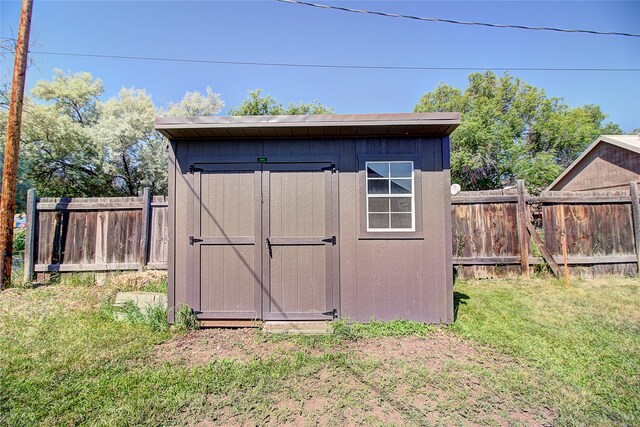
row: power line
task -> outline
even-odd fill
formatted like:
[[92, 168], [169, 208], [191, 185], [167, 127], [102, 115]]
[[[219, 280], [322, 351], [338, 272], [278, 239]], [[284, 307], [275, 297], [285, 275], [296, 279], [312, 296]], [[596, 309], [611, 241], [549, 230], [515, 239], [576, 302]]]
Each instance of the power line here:
[[617, 32], [606, 32], [590, 30], [576, 29], [568, 29], [549, 27], [535, 27], [519, 25], [499, 24], [481, 22], [463, 21], [449, 19], [428, 17], [420, 17], [416, 16], [358, 9], [322, 4], [318, 4], [295, 0], [275, 0], [280, 2], [319, 8], [336, 10], [353, 13], [365, 14], [396, 18], [400, 18], [431, 22], [436, 22], [472, 26], [480, 26], [496, 28], [504, 28], [539, 31], [547, 31], [567, 33], [579, 33], [597, 35], [605, 35], [635, 37], [640, 37], [640, 34]]
[[114, 59], [187, 63], [196, 63], [226, 65], [239, 65], [273, 67], [306, 68], [333, 69], [397, 70], [412, 71], [436, 71], [440, 70], [451, 71], [480, 71], [484, 70], [507, 71], [557, 71], [604, 72], [639, 72], [640, 68], [589, 68], [573, 67], [569, 68], [555, 67], [457, 67], [431, 66], [395, 66], [373, 65], [347, 64], [290, 63], [278, 62], [234, 61], [199, 59], [120, 55], [94, 54], [84, 53], [38, 51], [33, 50], [31, 54], [62, 56]]

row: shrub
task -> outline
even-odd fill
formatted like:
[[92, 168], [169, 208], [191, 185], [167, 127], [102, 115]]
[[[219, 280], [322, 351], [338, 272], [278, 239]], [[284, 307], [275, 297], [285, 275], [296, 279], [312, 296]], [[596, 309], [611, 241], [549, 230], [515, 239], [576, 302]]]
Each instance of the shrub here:
[[190, 306], [186, 304], [182, 304], [176, 311], [175, 321], [175, 325], [177, 329], [184, 332], [193, 330], [198, 329], [199, 325], [198, 321], [195, 314]]
[[337, 338], [344, 340], [356, 341], [359, 337], [354, 328], [354, 324], [350, 323], [348, 319], [336, 319], [331, 323], [333, 335]]
[[13, 252], [20, 252], [24, 251], [25, 247], [25, 242], [26, 230], [22, 229], [17, 229], [19, 230], [14, 230], [13, 241]]

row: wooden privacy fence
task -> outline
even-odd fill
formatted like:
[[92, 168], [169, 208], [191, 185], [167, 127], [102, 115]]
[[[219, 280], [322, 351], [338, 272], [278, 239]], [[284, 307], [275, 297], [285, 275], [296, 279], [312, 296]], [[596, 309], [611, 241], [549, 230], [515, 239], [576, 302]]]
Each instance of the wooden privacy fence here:
[[167, 199], [163, 196], [151, 196], [148, 188], [144, 188], [142, 197], [86, 198], [36, 198], [35, 190], [29, 190], [27, 200], [27, 225], [25, 247], [25, 280], [31, 280], [33, 273], [141, 270], [145, 268], [167, 269], [168, 232], [167, 221]]
[[480, 192], [464, 192], [452, 198], [454, 266], [463, 277], [493, 277], [507, 273], [517, 273], [527, 276], [534, 265], [547, 264], [558, 274], [563, 263], [562, 237], [566, 239], [569, 269], [573, 274], [588, 275], [621, 274], [637, 274], [640, 261], [640, 213], [636, 183], [629, 183], [629, 192], [544, 192], [539, 196], [531, 196], [526, 193], [523, 181], [518, 181], [518, 186], [510, 190], [496, 190]]
[[[592, 275], [617, 274], [637, 274], [640, 261], [640, 213], [636, 183], [630, 183], [630, 192], [588, 193], [546, 192], [539, 196], [531, 196], [526, 193], [523, 181], [515, 189], [467, 192], [452, 197], [453, 237], [453, 263], [461, 276], [481, 278], [513, 273], [527, 276], [533, 266], [547, 264], [558, 274], [563, 263], [562, 236], [566, 238], [569, 264], [572, 273]], [[167, 216], [167, 202], [165, 196], [152, 196], [146, 188], [141, 197], [109, 198], [37, 198], [34, 190], [29, 190], [27, 202], [27, 229], [25, 247], [25, 279], [30, 280], [34, 273], [139, 270], [146, 268], [166, 269], [168, 241]]]

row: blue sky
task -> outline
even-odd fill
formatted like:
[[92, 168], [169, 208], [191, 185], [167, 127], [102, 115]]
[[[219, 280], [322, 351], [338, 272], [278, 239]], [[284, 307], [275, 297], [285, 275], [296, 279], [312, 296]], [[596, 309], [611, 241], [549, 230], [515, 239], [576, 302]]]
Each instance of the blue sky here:
[[[495, 67], [640, 68], [640, 38], [570, 34], [461, 26], [355, 14], [268, 1], [209, 1], [189, 2], [167, 1], [80, 1], [70, 2], [35, 0], [32, 24], [32, 49], [36, 51], [237, 61], [402, 66], [480, 67], [487, 70]], [[105, 82], [105, 98], [114, 96], [121, 87], [145, 88], [158, 106], [181, 99], [185, 91], [204, 91], [207, 85], [222, 96], [227, 108], [237, 106], [252, 89], [261, 88], [283, 103], [318, 100], [340, 113], [410, 112], [423, 93], [433, 90], [440, 81], [464, 89], [469, 71], [443, 70], [412, 71], [293, 68], [140, 61], [33, 54], [35, 65], [28, 70], [27, 89], [40, 79], [50, 79], [54, 68], [73, 71], [88, 71]], [[314, 0], [319, 3], [413, 15], [473, 21], [640, 33], [640, 2], [524, 2], [340, 1]], [[546, 91], [548, 95], [562, 97], [572, 106], [595, 103], [626, 131], [640, 127], [640, 72], [514, 71], [510, 73]], [[17, 35], [20, 2], [0, 1], [1, 37]], [[5, 55], [0, 63], [2, 80], [9, 81], [13, 59]]]

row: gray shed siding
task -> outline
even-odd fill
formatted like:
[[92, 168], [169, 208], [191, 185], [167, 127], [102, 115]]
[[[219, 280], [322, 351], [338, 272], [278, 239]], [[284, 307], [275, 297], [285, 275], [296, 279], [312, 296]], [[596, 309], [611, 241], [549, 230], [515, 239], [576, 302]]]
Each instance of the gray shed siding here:
[[[339, 302], [335, 302], [341, 316], [356, 321], [366, 322], [373, 318], [383, 320], [398, 318], [437, 323], [453, 321], [453, 284], [451, 257], [451, 232], [449, 155], [448, 136], [430, 138], [418, 137], [402, 138], [264, 139], [256, 140], [244, 139], [186, 140], [172, 141], [170, 150], [169, 197], [171, 207], [169, 222], [171, 238], [169, 249], [169, 305], [174, 307], [183, 302], [193, 305], [198, 296], [193, 289], [194, 247], [188, 244], [187, 236], [191, 234], [191, 218], [186, 213], [194, 207], [194, 175], [189, 172], [189, 165], [195, 161], [237, 161], [265, 156], [271, 161], [307, 161], [320, 158], [336, 161], [338, 181], [338, 265], [334, 273], [338, 276]], [[359, 239], [362, 204], [360, 189], [363, 171], [359, 173], [358, 158], [367, 155], [409, 155], [422, 156], [422, 164], [414, 167], [422, 170], [420, 177], [423, 239]], [[259, 294], [254, 301], [259, 305]]]
[[640, 181], [640, 154], [630, 150], [604, 142], [600, 142], [574, 165], [563, 177], [547, 190], [558, 191], [615, 191], [628, 190], [630, 181]]

